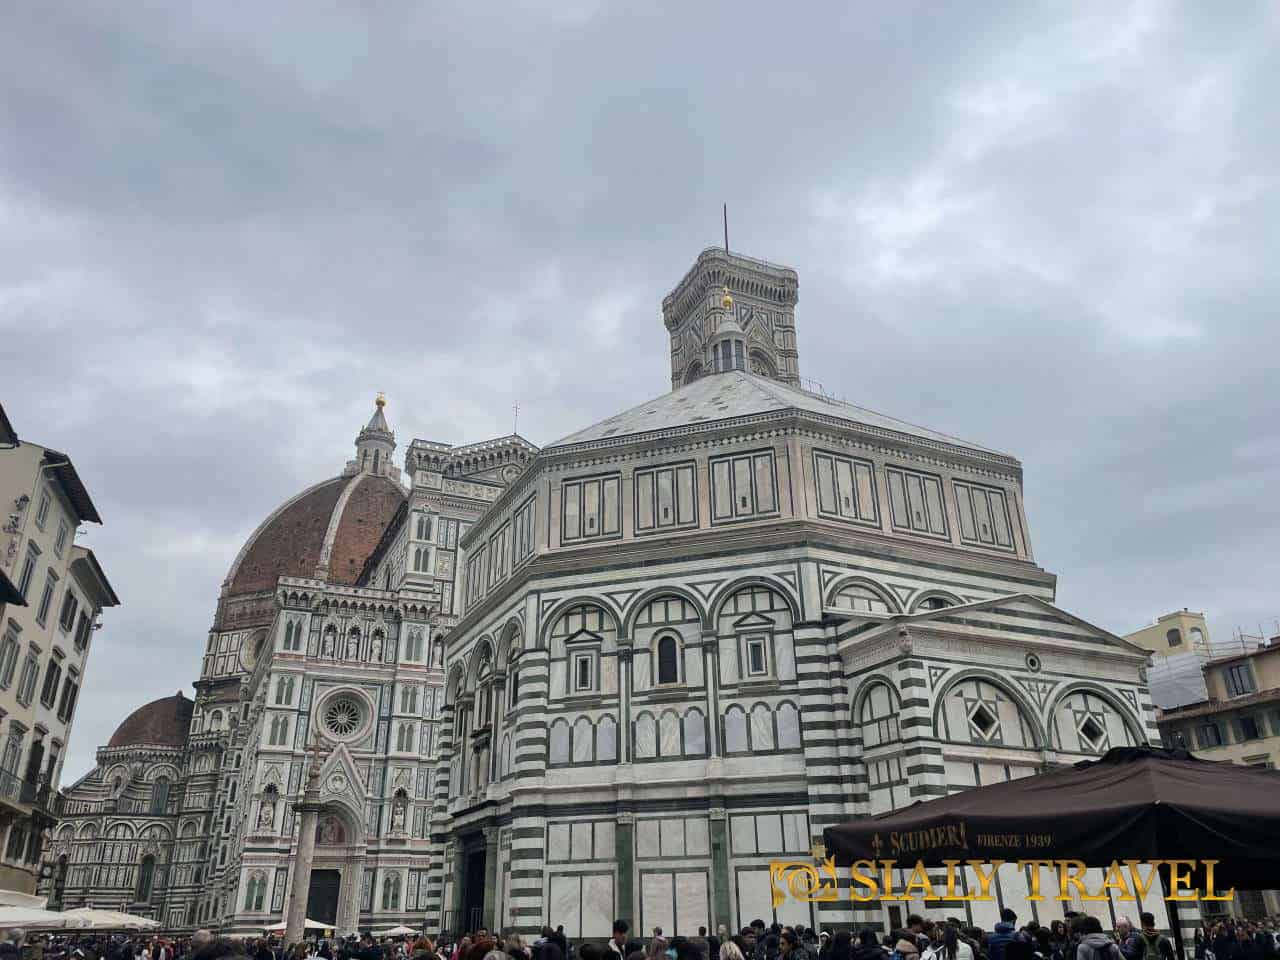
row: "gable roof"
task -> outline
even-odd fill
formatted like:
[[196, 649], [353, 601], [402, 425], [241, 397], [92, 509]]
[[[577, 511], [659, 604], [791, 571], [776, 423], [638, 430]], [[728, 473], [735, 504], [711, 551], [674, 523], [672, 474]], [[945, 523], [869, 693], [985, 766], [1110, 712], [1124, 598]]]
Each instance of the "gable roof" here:
[[789, 412], [838, 421], [911, 440], [924, 441], [1007, 459], [1012, 464], [1018, 463], [1015, 459], [998, 451], [841, 401], [791, 387], [774, 380], [737, 370], [703, 376], [691, 383], [569, 435], [543, 448], [547, 451], [584, 444], [632, 438], [659, 431], [700, 428], [718, 421]]
[[860, 641], [884, 634], [910, 624], [935, 624], [951, 632], [989, 635], [994, 632], [1011, 639], [1021, 638], [1030, 641], [1042, 641], [1049, 639], [1101, 644], [1146, 657], [1150, 652], [1113, 633], [1088, 622], [1042, 599], [1029, 594], [1020, 593], [933, 610], [923, 610], [913, 613], [892, 615], [861, 631], [858, 635]]

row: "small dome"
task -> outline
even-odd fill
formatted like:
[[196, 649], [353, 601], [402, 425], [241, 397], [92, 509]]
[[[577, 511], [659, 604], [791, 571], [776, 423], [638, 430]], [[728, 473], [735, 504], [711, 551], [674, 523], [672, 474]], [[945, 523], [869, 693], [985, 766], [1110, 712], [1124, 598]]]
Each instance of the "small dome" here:
[[135, 710], [120, 724], [108, 742], [107, 748], [148, 745], [180, 747], [185, 743], [195, 703], [179, 692], [172, 696], [153, 701]]

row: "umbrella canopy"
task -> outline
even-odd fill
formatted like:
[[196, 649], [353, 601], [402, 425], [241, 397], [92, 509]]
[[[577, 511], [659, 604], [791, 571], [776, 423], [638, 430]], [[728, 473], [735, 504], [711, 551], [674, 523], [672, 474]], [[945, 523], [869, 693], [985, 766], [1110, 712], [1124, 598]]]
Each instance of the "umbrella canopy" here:
[[11, 890], [0, 889], [0, 906], [28, 907], [42, 910], [46, 908], [47, 902], [47, 897], [33, 895]]
[[402, 925], [393, 927], [379, 931], [374, 931], [375, 936], [408, 936], [417, 935], [418, 931], [412, 928]]
[[23, 906], [0, 906], [0, 928], [9, 928], [16, 927], [31, 930], [66, 929], [82, 929], [88, 925], [85, 921], [70, 914]]
[[1196, 759], [1184, 750], [1128, 747], [1113, 749], [1096, 761], [1086, 761], [1066, 769], [969, 790], [892, 812], [827, 828], [824, 832], [827, 853], [842, 864], [861, 859], [895, 859], [908, 865], [918, 860], [935, 867], [948, 860], [1076, 859], [1090, 866], [1107, 866], [1114, 860], [1216, 859], [1215, 884], [1220, 893], [1226, 888], [1265, 889], [1274, 886], [1280, 866], [1280, 772]]
[[134, 930], [155, 929], [161, 926], [160, 922], [149, 918], [122, 912], [90, 908], [79, 908], [67, 911], [62, 915], [78, 919], [79, 928], [101, 930]]
[[[334, 929], [333, 925], [327, 924], [312, 920], [308, 918], [304, 920], [304, 929], [311, 930], [330, 930]], [[283, 921], [264, 928], [265, 932], [284, 932], [287, 928], [287, 922]]]

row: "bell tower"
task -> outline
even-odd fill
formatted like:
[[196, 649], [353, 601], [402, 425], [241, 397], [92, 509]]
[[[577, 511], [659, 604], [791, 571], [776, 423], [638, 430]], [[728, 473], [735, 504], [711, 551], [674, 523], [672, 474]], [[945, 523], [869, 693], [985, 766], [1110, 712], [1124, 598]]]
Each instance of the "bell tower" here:
[[704, 250], [672, 292], [663, 301], [663, 318], [670, 337], [672, 390], [725, 367], [742, 368], [737, 364], [725, 365], [713, 349], [725, 338], [726, 330], [745, 339], [745, 370], [798, 388], [800, 384], [794, 314], [798, 293], [798, 278], [796, 270], [714, 247]]

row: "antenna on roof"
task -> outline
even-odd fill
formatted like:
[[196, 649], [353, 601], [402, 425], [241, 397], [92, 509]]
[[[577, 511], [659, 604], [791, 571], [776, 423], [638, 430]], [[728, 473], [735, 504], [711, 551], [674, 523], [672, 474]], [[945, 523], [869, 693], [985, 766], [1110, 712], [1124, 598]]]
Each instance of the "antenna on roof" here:
[[724, 240], [724, 248], [727, 255], [729, 252], [729, 248], [727, 222], [727, 202], [722, 205]]

